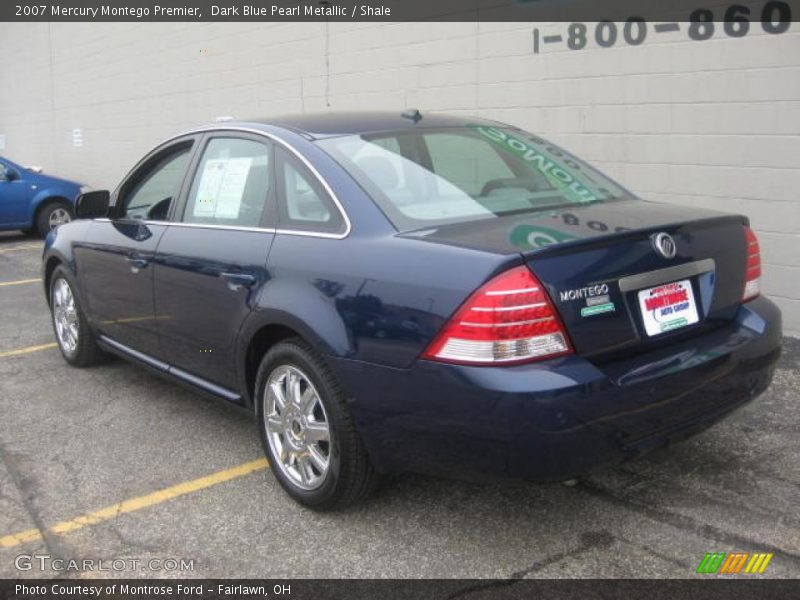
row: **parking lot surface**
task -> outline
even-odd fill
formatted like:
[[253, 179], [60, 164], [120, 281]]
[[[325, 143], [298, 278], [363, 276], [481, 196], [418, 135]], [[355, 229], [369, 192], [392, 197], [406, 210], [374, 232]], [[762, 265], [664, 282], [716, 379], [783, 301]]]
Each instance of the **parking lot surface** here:
[[303, 509], [285, 496], [267, 468], [253, 421], [239, 412], [175, 386], [119, 359], [85, 371], [67, 366], [55, 345], [39, 273], [41, 241], [16, 234], [0, 234], [0, 567], [0, 577], [39, 577], [55, 575], [51, 564], [20, 571], [18, 557], [37, 554], [68, 560], [126, 560], [126, 568], [99, 572], [65, 572], [61, 576], [190, 577], [458, 577], [469, 578], [574, 577], [702, 577], [694, 572], [706, 552], [765, 552], [775, 554], [762, 577], [799, 577], [800, 565], [800, 340], [787, 339], [773, 385], [762, 397], [698, 437], [582, 479], [576, 485], [515, 483], [484, 485], [406, 475], [390, 479], [369, 503], [343, 513], [319, 514]]

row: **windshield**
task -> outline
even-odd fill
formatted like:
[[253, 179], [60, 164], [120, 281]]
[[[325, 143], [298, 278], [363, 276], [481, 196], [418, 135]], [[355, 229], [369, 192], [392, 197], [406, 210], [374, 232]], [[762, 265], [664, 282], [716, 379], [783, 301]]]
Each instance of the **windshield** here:
[[318, 143], [357, 180], [375, 200], [397, 229], [403, 231], [447, 223], [490, 218], [515, 213], [530, 212], [569, 205], [631, 198], [630, 193], [582, 161], [544, 140], [518, 130], [483, 126], [466, 126], [457, 128], [428, 129], [357, 136], [353, 135], [322, 140]]

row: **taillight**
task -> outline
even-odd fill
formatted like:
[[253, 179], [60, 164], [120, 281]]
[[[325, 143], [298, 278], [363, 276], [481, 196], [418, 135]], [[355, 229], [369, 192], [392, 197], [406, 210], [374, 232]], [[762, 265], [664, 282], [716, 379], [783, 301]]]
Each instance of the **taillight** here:
[[528, 361], [554, 357], [572, 352], [566, 332], [543, 287], [527, 267], [519, 266], [499, 275], [477, 290], [454, 314], [424, 352], [423, 358], [448, 362], [476, 364], [492, 364]]
[[761, 264], [759, 243], [754, 233], [749, 227], [745, 226], [745, 233], [747, 248], [747, 257], [745, 283], [742, 301], [746, 301], [754, 298], [759, 295], [760, 289]]

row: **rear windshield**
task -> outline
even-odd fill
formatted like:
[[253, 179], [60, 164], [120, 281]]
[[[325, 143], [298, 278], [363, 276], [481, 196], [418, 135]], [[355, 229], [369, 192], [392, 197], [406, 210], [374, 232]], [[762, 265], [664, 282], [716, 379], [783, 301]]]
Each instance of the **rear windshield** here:
[[398, 230], [404, 231], [454, 222], [491, 218], [516, 213], [531, 212], [576, 204], [611, 201], [631, 197], [630, 193], [582, 161], [546, 141], [519, 130], [481, 126], [382, 133], [374, 135], [353, 135], [322, 140], [318, 143], [367, 190]]

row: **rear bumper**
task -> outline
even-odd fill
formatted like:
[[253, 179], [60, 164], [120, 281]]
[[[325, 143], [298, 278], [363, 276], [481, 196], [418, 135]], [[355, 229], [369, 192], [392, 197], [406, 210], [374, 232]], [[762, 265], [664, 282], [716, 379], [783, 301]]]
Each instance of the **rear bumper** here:
[[472, 367], [418, 361], [409, 369], [398, 369], [335, 358], [333, 364], [354, 399], [351, 405], [356, 421], [376, 466], [385, 472], [411, 471], [459, 477], [509, 476], [537, 480], [563, 480], [700, 431], [764, 391], [770, 382], [781, 344], [781, 315], [773, 303], [763, 297], [744, 305], [733, 322], [700, 337], [611, 364], [597, 365], [575, 356], [513, 367]]

